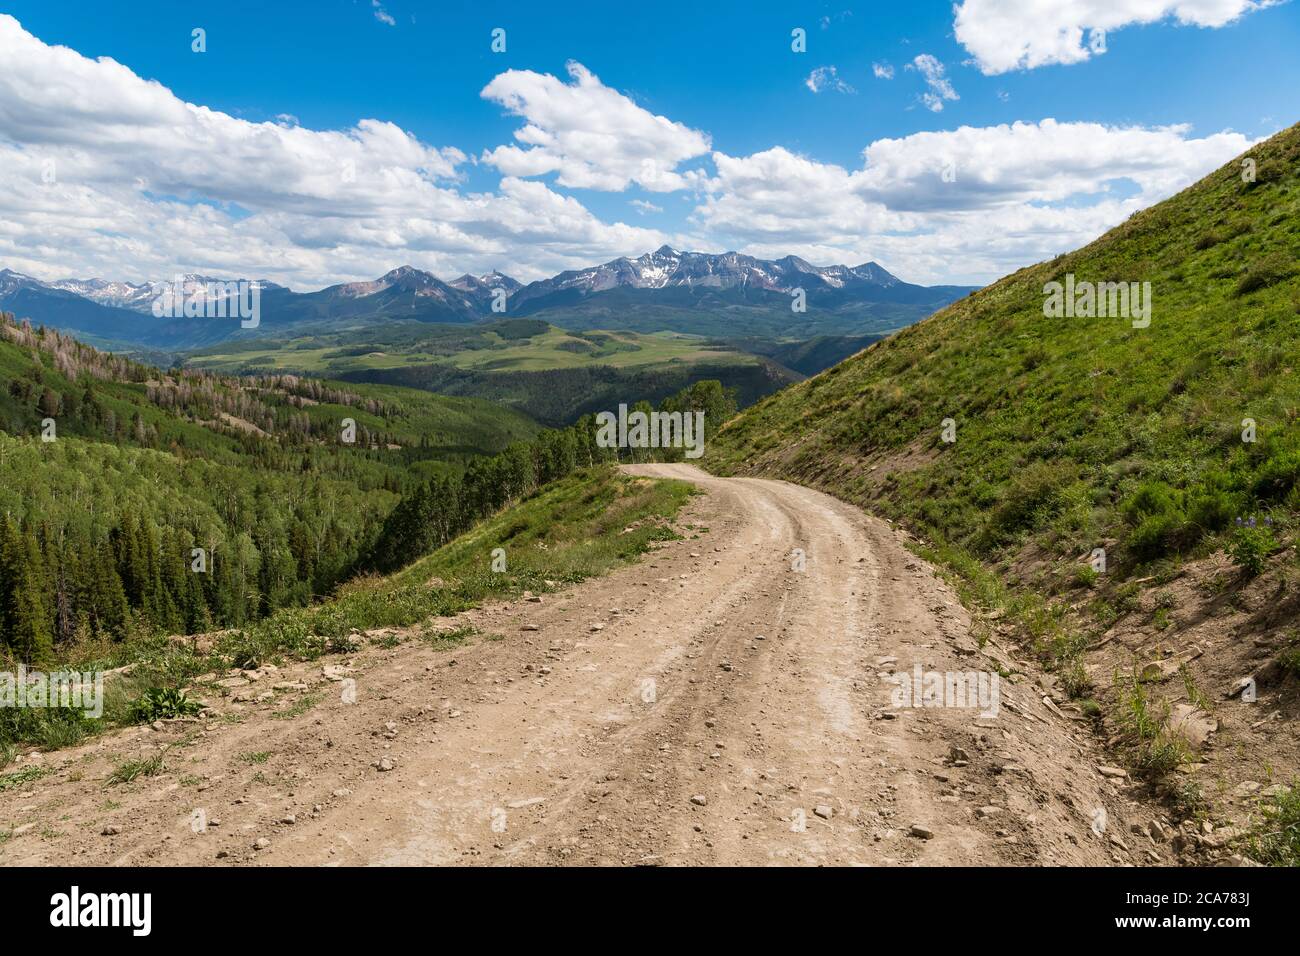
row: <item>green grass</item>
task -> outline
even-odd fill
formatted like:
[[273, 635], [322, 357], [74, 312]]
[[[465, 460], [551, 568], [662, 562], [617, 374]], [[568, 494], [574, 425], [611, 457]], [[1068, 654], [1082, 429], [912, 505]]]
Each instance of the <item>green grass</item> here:
[[41, 778], [49, 773], [48, 769], [32, 766], [19, 771], [0, 776], [0, 793], [17, 788], [25, 784]]
[[1300, 866], [1300, 787], [1293, 784], [1261, 807], [1263, 818], [1252, 830], [1245, 840], [1245, 851], [1257, 861], [1270, 865], [1292, 867]]
[[296, 339], [217, 346], [191, 354], [189, 366], [227, 373], [250, 371], [294, 371], [335, 377], [360, 370], [399, 368], [414, 365], [441, 364], [464, 370], [495, 371], [536, 371], [602, 365], [622, 368], [674, 362], [715, 361], [754, 362], [753, 357], [740, 352], [705, 348], [702, 337], [675, 333], [646, 334], [624, 331], [571, 332], [539, 322], [538, 333], [525, 337], [504, 335], [494, 326], [449, 329], [425, 326], [423, 336], [400, 325], [387, 336], [359, 338], [357, 333], [336, 333], [301, 337]]
[[[610, 467], [599, 467], [555, 483], [403, 570], [392, 580], [398, 585], [411, 585], [434, 577], [457, 580], [482, 595], [505, 592], [517, 593], [547, 579], [573, 584], [631, 561], [646, 551], [651, 542], [671, 537], [670, 521], [694, 491], [686, 482], [627, 477]], [[506, 573], [491, 573], [491, 550], [498, 547], [506, 549]]]
[[166, 769], [162, 754], [158, 754], [151, 757], [121, 762], [110, 775], [107, 780], [108, 785], [118, 785], [132, 782], [141, 777], [149, 777], [158, 775]]
[[274, 719], [288, 720], [296, 718], [306, 713], [321, 700], [320, 695], [307, 694], [303, 696], [286, 709], [275, 712], [271, 715]]
[[[449, 629], [440, 629], [427, 626], [420, 629], [418, 636], [420, 640], [436, 650], [448, 650], [463, 645], [469, 638], [480, 634], [478, 629], [470, 625], [463, 625]], [[489, 635], [490, 639], [497, 635]]]

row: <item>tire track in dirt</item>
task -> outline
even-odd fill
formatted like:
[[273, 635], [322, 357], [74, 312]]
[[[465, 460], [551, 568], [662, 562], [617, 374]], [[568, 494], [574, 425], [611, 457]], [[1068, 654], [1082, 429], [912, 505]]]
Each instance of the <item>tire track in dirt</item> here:
[[[1009, 741], [999, 726], [1015, 718], [977, 719], [972, 710], [907, 710], [885, 719], [891, 688], [880, 669], [910, 671], [913, 660], [929, 671], [971, 670], [948, 639], [969, 628], [949, 590], [902, 547], [892, 529], [819, 492], [777, 481], [715, 478], [686, 465], [648, 465], [625, 469], [635, 475], [689, 479], [708, 493], [698, 519], [710, 526], [706, 544], [680, 543], [665, 575], [656, 575], [653, 562], [580, 587], [574, 604], [599, 617], [599, 594], [609, 595], [603, 630], [593, 633], [585, 619], [547, 620], [540, 632], [573, 648], [559, 660], [545, 688], [524, 687], [467, 730], [493, 742], [490, 753], [432, 753], [413, 770], [422, 777], [446, 776], [446, 765], [470, 766], [407, 813], [401, 837], [371, 863], [440, 863], [483, 834], [493, 807], [505, 809], [505, 827], [482, 860], [495, 863], [684, 864], [997, 864], [1043, 862], [1106, 862], [1110, 848], [1088, 827], [1094, 810], [1105, 804], [1104, 781], [1090, 781], [1091, 796], [1079, 801], [1069, 791], [1078, 772], [1069, 759], [998, 774], [1000, 766], [1025, 767], [1014, 730]], [[1042, 783], [1070, 801], [1045, 814]], [[805, 571], [791, 569], [794, 548], [807, 554]], [[539, 812], [516, 814], [511, 806], [532, 799]], [[395, 813], [405, 798], [399, 789], [388, 798]], [[1074, 728], [1060, 727], [1062, 751]], [[646, 681], [653, 681], [653, 701], [644, 700]], [[915, 824], [934, 836], [911, 835]], [[952, 767], [953, 747], [965, 758]]]
[[[271, 720], [271, 705], [242, 710], [237, 723], [210, 722], [187, 746], [189, 772], [205, 782], [196, 794], [174, 783], [117, 790], [108, 804], [98, 784], [64, 782], [23, 811], [81, 820], [81, 842], [10, 841], [4, 862], [281, 864], [1021, 865], [1147, 863], [1152, 849], [1128, 831], [1151, 815], [1120, 782], [1097, 773], [1105, 755], [1086, 729], [1043, 702], [1046, 684], [1002, 647], [977, 647], [965, 612], [948, 586], [905, 548], [896, 530], [823, 493], [776, 480], [713, 477], [688, 464], [627, 467], [631, 475], [685, 479], [701, 489], [678, 520], [688, 533], [629, 566], [542, 599], [487, 606], [461, 619], [501, 638], [438, 653], [416, 641], [355, 654], [356, 704], [323, 701], [296, 721]], [[893, 676], [926, 671], [965, 672], [1012, 667], [1025, 675], [1002, 682], [999, 714], [985, 719], [971, 708], [892, 708]], [[66, 766], [96, 768], [112, 748], [167, 737], [141, 728], [65, 753]], [[185, 824], [195, 802], [223, 819], [220, 828], [193, 835]], [[319, 665], [301, 664], [281, 675], [323, 689]], [[248, 751], [271, 751], [263, 774], [239, 763]], [[105, 822], [122, 831], [108, 840], [94, 835]], [[807, 555], [803, 570], [793, 568], [795, 548]], [[0, 818], [14, 798], [0, 794]]]

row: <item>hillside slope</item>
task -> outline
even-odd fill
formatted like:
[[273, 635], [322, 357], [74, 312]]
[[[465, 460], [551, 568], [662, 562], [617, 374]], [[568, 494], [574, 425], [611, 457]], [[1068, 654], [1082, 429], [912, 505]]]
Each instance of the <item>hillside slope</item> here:
[[[1300, 327], [1300, 128], [1292, 126], [1168, 200], [1144, 211], [1080, 250], [1017, 272], [820, 374], [761, 401], [720, 430], [705, 459], [717, 472], [781, 476], [821, 488], [905, 522], [976, 583], [985, 602], [1002, 601], [1009, 586], [1032, 638], [1081, 698], [1093, 693], [1133, 714], [1153, 688], [1112, 677], [1163, 660], [1162, 678], [1178, 673], [1178, 657], [1196, 641], [1195, 664], [1185, 658], [1186, 692], [1166, 687], [1152, 706], [1198, 705], [1197, 679], [1214, 695], [1232, 692], [1233, 679], [1256, 675], [1261, 701], [1293, 718], [1300, 714], [1294, 677], [1297, 568], [1294, 547], [1300, 491], [1300, 388], [1294, 371]], [[1150, 282], [1151, 319], [1046, 317], [1046, 285], [1073, 282]], [[1212, 759], [1155, 731], [1119, 722], [1106, 731], [1129, 745], [1136, 765], [1153, 772]], [[1250, 739], [1256, 781], [1264, 758], [1275, 751], [1295, 768], [1294, 746], [1281, 744]], [[1219, 709], [1220, 740], [1236, 719]], [[1094, 567], [1094, 549], [1105, 549], [1105, 564]], [[1243, 728], [1264, 705], [1239, 716]]]
[[[1300, 393], [1291, 366], [1300, 320], [1300, 224], [1299, 127], [1256, 147], [1258, 182], [1243, 184], [1237, 160], [1177, 196], [1137, 215], [1080, 251], [1022, 270], [816, 376], [762, 401], [722, 429], [709, 457], [720, 469], [779, 472], [876, 502], [937, 536], [989, 557], [1013, 555], [1035, 537], [1062, 556], [1076, 556], [1108, 538], [1119, 541], [1121, 563], [1131, 564], [1194, 548], [1200, 532], [1220, 532], [1238, 515], [1290, 504], [1299, 438], [1293, 425]], [[1154, 310], [1148, 329], [1121, 318], [1045, 318], [1043, 286], [1068, 274], [1082, 281], [1151, 281]], [[1141, 485], [1159, 482], [1158, 500], [1133, 501]], [[1255, 419], [1257, 441], [1242, 442], [1242, 419]], [[943, 442], [943, 419], [954, 419], [956, 441]]]

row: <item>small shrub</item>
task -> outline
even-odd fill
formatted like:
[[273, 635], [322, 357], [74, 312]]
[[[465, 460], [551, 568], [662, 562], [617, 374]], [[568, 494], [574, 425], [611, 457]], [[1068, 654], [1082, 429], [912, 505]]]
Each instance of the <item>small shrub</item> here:
[[1252, 491], [1259, 498], [1270, 500], [1280, 500], [1285, 498], [1300, 480], [1300, 449], [1284, 449], [1270, 456], [1256, 471]]
[[993, 529], [1006, 535], [1036, 527], [1061, 509], [1064, 502], [1064, 491], [1074, 480], [1074, 471], [1066, 465], [1036, 462], [1015, 475], [1005, 491], [1002, 505], [992, 514], [991, 523]]
[[1075, 584], [1082, 587], [1091, 588], [1095, 587], [1100, 577], [1100, 573], [1090, 564], [1083, 564], [1074, 566], [1072, 576]]
[[1283, 648], [1278, 657], [1278, 664], [1284, 673], [1300, 678], [1300, 637], [1293, 635], [1289, 640], [1287, 646]]
[[197, 714], [203, 709], [202, 704], [195, 700], [188, 698], [184, 692], [177, 689], [152, 687], [131, 704], [130, 717], [133, 723], [150, 723], [162, 719], [169, 719]]
[[1181, 512], [1149, 515], [1143, 518], [1130, 534], [1126, 542], [1129, 552], [1140, 562], [1155, 560], [1176, 553], [1179, 549], [1184, 537], [1186, 522]]
[[1123, 503], [1121, 509], [1131, 522], [1138, 523], [1144, 517], [1173, 513], [1181, 510], [1178, 493], [1174, 488], [1162, 482], [1150, 481], [1142, 484], [1134, 494]]
[[1093, 687], [1093, 683], [1080, 659], [1076, 658], [1061, 666], [1059, 675], [1063, 688], [1071, 699], [1083, 698]]
[[1209, 814], [1210, 806], [1199, 784], [1191, 780], [1184, 780], [1172, 788], [1169, 794], [1171, 802], [1177, 815], [1183, 818], [1197, 820], [1205, 818]]
[[1187, 514], [1190, 521], [1206, 534], [1221, 531], [1230, 525], [1234, 516], [1241, 512], [1233, 495], [1222, 489], [1202, 489], [1190, 495], [1187, 507]]
[[1243, 526], [1235, 529], [1228, 546], [1228, 553], [1233, 563], [1248, 577], [1256, 577], [1264, 571], [1267, 565], [1267, 558], [1278, 545], [1270, 530], [1265, 526]]
[[1292, 267], [1290, 262], [1280, 254], [1274, 253], [1250, 265], [1239, 281], [1235, 291], [1236, 296], [1242, 296], [1282, 281], [1292, 275]]
[[261, 655], [260, 650], [249, 636], [243, 632], [236, 632], [222, 648], [229, 658], [231, 667], [239, 669], [255, 669], [261, 665]]
[[1167, 730], [1169, 708], [1167, 702], [1157, 705], [1148, 699], [1146, 690], [1138, 679], [1133, 678], [1123, 693], [1119, 717], [1132, 763], [1140, 773], [1157, 779], [1165, 777], [1191, 757], [1184, 741]]

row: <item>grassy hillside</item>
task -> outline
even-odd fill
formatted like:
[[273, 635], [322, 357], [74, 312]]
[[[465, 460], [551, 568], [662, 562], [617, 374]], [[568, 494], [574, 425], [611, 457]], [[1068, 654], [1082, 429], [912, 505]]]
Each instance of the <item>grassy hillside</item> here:
[[530, 371], [603, 365], [622, 368], [676, 361], [719, 360], [720, 354], [730, 361], [753, 362], [749, 355], [704, 349], [700, 337], [669, 333], [649, 334], [595, 330], [575, 334], [534, 319], [514, 319], [476, 326], [435, 326], [401, 323], [360, 331], [305, 336], [283, 341], [252, 339], [202, 350], [188, 355], [186, 365], [212, 371], [246, 374], [269, 370], [301, 372], [324, 376], [337, 376], [359, 371], [438, 363], [455, 369], [488, 371]]
[[[1294, 547], [1300, 498], [1300, 386], [1296, 374], [1300, 319], [1300, 127], [1293, 127], [1249, 151], [1258, 168], [1254, 182], [1243, 181], [1242, 156], [1177, 196], [1138, 214], [1083, 249], [1019, 271], [817, 376], [765, 399], [722, 428], [706, 457], [718, 472], [776, 475], [819, 487], [905, 522], [983, 585], [985, 599], [1003, 588], [1048, 599], [1036, 629], [1053, 661], [1068, 670], [1084, 648], [1132, 606], [1142, 585], [1165, 583], [1180, 564], [1225, 548], [1246, 577], [1274, 568], [1284, 591], [1296, 576]], [[1123, 318], [1047, 318], [1044, 286], [1069, 274], [1077, 281], [1151, 282], [1153, 309], [1149, 328]], [[1106, 571], [1098, 576], [1088, 560], [1097, 547], [1106, 550]], [[944, 419], [951, 419], [953, 442], [944, 442]]]
[[[239, 461], [260, 438], [268, 445], [305, 451], [323, 445], [348, 453], [395, 445], [408, 450], [423, 449], [421, 457], [449, 460], [499, 452], [512, 442], [528, 439], [541, 429], [527, 415], [479, 400], [447, 397], [387, 386], [308, 380], [285, 374], [241, 378], [191, 370], [165, 371], [99, 351], [60, 333], [30, 329], [0, 316], [0, 429], [14, 435], [35, 435], [43, 418], [55, 418], [59, 437], [78, 437], [186, 453], [229, 462]], [[352, 448], [341, 447], [341, 422], [347, 417], [356, 423], [358, 436]]]
[[351, 383], [377, 383], [485, 400], [523, 412], [547, 426], [566, 426], [584, 415], [643, 399], [655, 403], [697, 382], [715, 378], [734, 391], [744, 406], [801, 377], [775, 361], [731, 345], [675, 333], [644, 334], [622, 331], [569, 332], [539, 320], [523, 318], [469, 327], [396, 323], [363, 331], [315, 335], [282, 342], [255, 340], [194, 353], [185, 359], [191, 367], [242, 375], [297, 371], [336, 378]]

